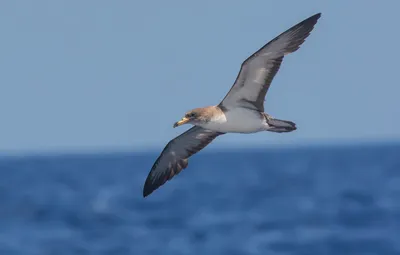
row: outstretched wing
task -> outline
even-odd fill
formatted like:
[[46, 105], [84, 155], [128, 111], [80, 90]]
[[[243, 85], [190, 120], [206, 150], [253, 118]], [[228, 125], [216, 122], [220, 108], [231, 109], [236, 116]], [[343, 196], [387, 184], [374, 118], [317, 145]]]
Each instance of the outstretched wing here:
[[202, 149], [210, 143], [218, 136], [224, 134], [222, 133], [213, 131], [201, 128], [201, 127], [196, 126], [191, 128], [168, 143], [154, 164], [145, 182], [143, 192], [143, 196], [146, 197], [176, 175], [188, 166], [188, 158]]
[[264, 100], [269, 87], [274, 77], [278, 71], [285, 55], [296, 51], [310, 34], [321, 15], [322, 14], [318, 13], [299, 23], [278, 36], [265, 45], [242, 63], [239, 73], [232, 87], [220, 104], [226, 108], [241, 107], [249, 108], [264, 112]]

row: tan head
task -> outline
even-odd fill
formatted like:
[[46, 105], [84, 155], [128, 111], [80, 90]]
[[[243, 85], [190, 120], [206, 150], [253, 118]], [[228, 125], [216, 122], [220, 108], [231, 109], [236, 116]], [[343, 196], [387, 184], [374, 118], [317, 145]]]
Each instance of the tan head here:
[[205, 123], [209, 121], [210, 121], [214, 111], [213, 107], [207, 107], [203, 108], [196, 108], [187, 112], [181, 120], [177, 122], [173, 125], [174, 128], [180, 126], [184, 124], [190, 124], [197, 125]]

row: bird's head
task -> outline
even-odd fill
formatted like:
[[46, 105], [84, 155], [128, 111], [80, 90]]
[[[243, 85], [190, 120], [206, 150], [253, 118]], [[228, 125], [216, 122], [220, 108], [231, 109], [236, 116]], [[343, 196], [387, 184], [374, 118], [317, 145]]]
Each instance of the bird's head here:
[[209, 111], [206, 109], [208, 108], [196, 108], [185, 113], [184, 117], [173, 125], [174, 128], [185, 124], [191, 124], [196, 125], [204, 123], [209, 121]]

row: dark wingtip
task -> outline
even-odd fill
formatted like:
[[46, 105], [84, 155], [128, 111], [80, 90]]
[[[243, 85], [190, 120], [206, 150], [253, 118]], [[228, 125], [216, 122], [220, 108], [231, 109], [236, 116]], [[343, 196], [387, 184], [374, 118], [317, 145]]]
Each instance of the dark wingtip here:
[[316, 14], [315, 14], [312, 16], [307, 19], [309, 20], [318, 20], [321, 16], [322, 15], [321, 12]]
[[315, 14], [306, 19], [302, 22], [299, 24], [312, 23], [310, 24], [315, 25], [320, 17], [321, 17], [322, 14], [320, 13], [316, 13], [318, 14]]
[[143, 196], [144, 198], [151, 194], [153, 192], [151, 191], [150, 190], [146, 184], [145, 184], [143, 188]]
[[151, 191], [150, 191], [145, 188], [143, 190], [143, 198], [145, 198], [153, 192]]
[[157, 189], [150, 186], [146, 185], [145, 185], [143, 189], [143, 198], [145, 198], [151, 194]]
[[153, 187], [155, 186], [151, 183], [150, 178], [151, 180], [150, 173], [149, 175], [146, 179], [143, 189], [143, 196], [144, 198], [148, 196], [152, 193], [153, 193], [156, 188], [157, 190], [157, 187]]

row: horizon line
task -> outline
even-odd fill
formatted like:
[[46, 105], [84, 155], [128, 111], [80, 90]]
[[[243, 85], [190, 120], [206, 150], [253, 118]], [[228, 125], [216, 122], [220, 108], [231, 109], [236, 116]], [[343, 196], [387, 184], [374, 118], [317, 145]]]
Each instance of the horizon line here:
[[[296, 142], [283, 142], [271, 141], [267, 144], [253, 143], [237, 143], [233, 142], [220, 145], [216, 144], [212, 146], [208, 145], [209, 149], [205, 148], [204, 153], [212, 153], [224, 151], [236, 151], [245, 149], [266, 150], [299, 149], [303, 149], [323, 147], [343, 147], [372, 146], [381, 146], [400, 145], [400, 139], [356, 139], [352, 140], [346, 139], [340, 140], [336, 139], [334, 140], [327, 140]], [[84, 146], [72, 148], [65, 148], [41, 150], [22, 150], [0, 151], [0, 159], [14, 158], [31, 157], [73, 156], [94, 155], [130, 154], [155, 153], [161, 153], [161, 152], [165, 145], [161, 146], [150, 145], [145, 148], [138, 149], [131, 146], [105, 146], [101, 147], [95, 146]]]

